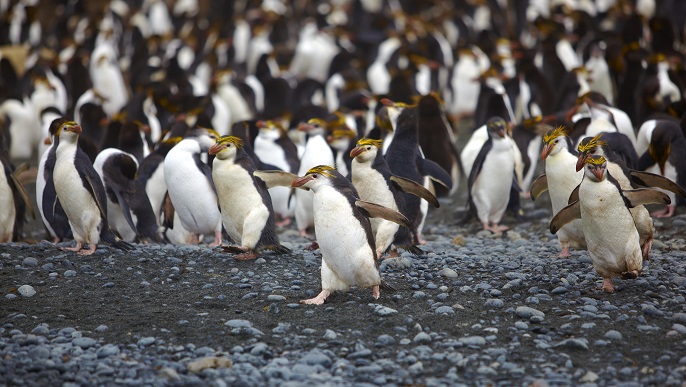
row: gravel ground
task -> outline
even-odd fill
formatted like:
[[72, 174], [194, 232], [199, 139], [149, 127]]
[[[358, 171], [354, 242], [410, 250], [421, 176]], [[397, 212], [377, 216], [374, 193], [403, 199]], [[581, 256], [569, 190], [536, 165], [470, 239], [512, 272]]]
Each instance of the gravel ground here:
[[[596, 274], [585, 251], [575, 251], [569, 259], [557, 259], [558, 243], [547, 231], [550, 204], [525, 202], [526, 220], [506, 219], [512, 229], [502, 236], [483, 232], [475, 222], [462, 224], [456, 209], [463, 199], [443, 200], [443, 207], [431, 213], [427, 222], [425, 256], [385, 260], [381, 266], [384, 278], [398, 290], [384, 293], [375, 301], [367, 288], [332, 295], [324, 306], [301, 306], [298, 301], [319, 293], [320, 253], [304, 250], [310, 242], [299, 237], [293, 228], [281, 230], [280, 238], [294, 253], [244, 262], [202, 246], [140, 245], [129, 254], [104, 246], [89, 258], [58, 250], [47, 242], [9, 244], [0, 246], [0, 385], [250, 385], [474, 385], [632, 385], [682, 385], [686, 379], [686, 289], [685, 214], [656, 223], [658, 234], [651, 261], [645, 264], [642, 276], [635, 280], [616, 280], [617, 293], [605, 294], [598, 289], [602, 279]], [[39, 224], [32, 234], [41, 239]]]

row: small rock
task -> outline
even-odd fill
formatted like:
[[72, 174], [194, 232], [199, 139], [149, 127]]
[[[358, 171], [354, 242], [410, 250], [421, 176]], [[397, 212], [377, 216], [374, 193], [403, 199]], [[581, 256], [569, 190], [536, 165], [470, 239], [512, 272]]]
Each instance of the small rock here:
[[28, 258], [24, 258], [22, 262], [22, 266], [27, 267], [37, 267], [38, 265], [38, 261], [36, 258], [32, 257], [26, 257]]
[[443, 268], [439, 273], [442, 277], [449, 278], [456, 278], [458, 277], [458, 273], [454, 270], [449, 268]]
[[423, 332], [418, 332], [413, 339], [413, 342], [417, 344], [426, 344], [431, 343], [432, 339], [431, 338], [427, 333]]
[[610, 340], [615, 341], [620, 341], [623, 339], [623, 335], [618, 331], [614, 330], [609, 330], [609, 331], [605, 333], [604, 337]]
[[286, 299], [286, 297], [282, 295], [272, 294], [267, 297], [268, 302], [269, 301], [285, 301]]
[[232, 328], [248, 328], [252, 327], [252, 323], [250, 321], [246, 320], [238, 319], [233, 319], [235, 320], [230, 320], [224, 323], [225, 326]]
[[373, 306], [374, 306], [374, 313], [378, 316], [387, 316], [395, 314], [399, 313], [398, 312], [397, 310], [381, 305], [369, 304]]
[[588, 371], [580, 380], [579, 378], [579, 382], [584, 383], [595, 383], [599, 378], [598, 374], [597, 374], [592, 371]]
[[120, 351], [119, 347], [116, 345], [110, 344], [106, 344], [96, 350], [96, 356], [99, 358], [104, 358], [106, 357], [118, 355]]
[[486, 307], [495, 308], [502, 308], [504, 305], [504, 301], [501, 299], [488, 299], [485, 304]]
[[459, 341], [465, 345], [470, 346], [481, 346], [486, 344], [486, 340], [484, 337], [478, 336], [471, 336], [469, 337], [464, 337], [459, 339]]
[[324, 334], [323, 337], [324, 339], [329, 340], [335, 340], [337, 337], [337, 335], [333, 330], [327, 329]]
[[155, 344], [155, 337], [146, 337], [141, 339], [136, 343], [140, 346], [145, 347], [153, 344], [154, 342]]
[[72, 339], [72, 344], [79, 347], [83, 349], [86, 349], [95, 346], [97, 342], [94, 339], [85, 337], [80, 337], [73, 340]]
[[440, 314], [447, 315], [451, 315], [455, 313], [455, 311], [453, 307], [443, 305], [445, 306], [443, 306], [438, 307], [435, 311], [435, 313]]
[[588, 350], [588, 340], [584, 339], [570, 338], [571, 339], [566, 339], [554, 345], [556, 348], [560, 348], [560, 347], [569, 349]]
[[35, 289], [30, 285], [23, 285], [18, 288], [18, 290], [19, 294], [24, 297], [28, 298], [34, 296], [36, 293]]
[[211, 369], [222, 368], [228, 368], [232, 367], [233, 363], [231, 360], [225, 357], [210, 356], [210, 357], [201, 358], [189, 363], [187, 366], [187, 370], [191, 373], [198, 373], [206, 369], [213, 368]]
[[527, 319], [533, 317], [531, 316], [536, 316], [540, 317], [545, 318], [545, 314], [542, 312], [536, 309], [530, 307], [524, 306], [520, 306], [516, 308], [515, 313], [518, 317]]
[[74, 277], [78, 274], [77, 273], [75, 270], [66, 270], [63, 275], [65, 276], [63, 277]]

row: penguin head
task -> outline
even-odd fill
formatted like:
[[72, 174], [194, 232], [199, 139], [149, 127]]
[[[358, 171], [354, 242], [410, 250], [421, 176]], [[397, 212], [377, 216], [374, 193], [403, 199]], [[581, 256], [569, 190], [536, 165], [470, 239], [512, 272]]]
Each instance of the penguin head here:
[[604, 156], [594, 155], [587, 157], [585, 165], [585, 176], [592, 181], [597, 182], [603, 181], [606, 175], [607, 162]]
[[299, 188], [307, 190], [313, 190], [316, 192], [320, 187], [327, 186], [333, 186], [336, 179], [341, 178], [346, 179], [332, 167], [327, 165], [319, 165], [308, 170], [305, 176], [294, 179], [291, 185], [294, 188]]
[[665, 173], [665, 166], [671, 152], [671, 144], [667, 142], [667, 143], [658, 142], [656, 143], [654, 142], [649, 145], [648, 151], [650, 156], [660, 168], [660, 172], [664, 177]]
[[220, 137], [216, 131], [212, 129], [206, 128], [198, 128], [191, 131], [187, 134], [185, 138], [193, 139], [199, 143], [202, 152], [207, 152], [211, 146], [215, 144], [217, 139]]
[[216, 140], [216, 143], [210, 147], [208, 153], [211, 155], [216, 155], [217, 158], [221, 160], [231, 159], [235, 159], [236, 156], [239, 150], [243, 148], [243, 141], [239, 137], [233, 136], [222, 136]]
[[82, 129], [80, 125], [74, 121], [65, 121], [60, 124], [56, 131], [55, 137], [69, 141], [76, 142], [79, 136], [82, 132]]
[[357, 146], [351, 150], [350, 157], [361, 163], [368, 162], [374, 160], [382, 147], [382, 140], [377, 140], [366, 138], [362, 138], [357, 142]]
[[280, 122], [271, 120], [264, 121], [259, 119], [255, 124], [259, 130], [258, 137], [269, 140], [274, 141], [282, 137], [287, 133], [284, 127]]
[[306, 123], [302, 123], [298, 125], [298, 130], [305, 132], [310, 136], [315, 135], [326, 135], [327, 130], [327, 126], [325, 121], [319, 118], [311, 118]]
[[356, 137], [356, 133], [351, 129], [346, 126], [339, 128], [335, 129], [331, 134], [327, 136], [327, 141], [331, 147], [338, 151], [343, 152], [350, 148], [350, 141]]
[[543, 149], [541, 155], [541, 159], [545, 160], [548, 156], [557, 154], [563, 149], [568, 149], [568, 145], [567, 138], [568, 140], [567, 128], [564, 126], [559, 126], [556, 128], [551, 130], [545, 134], [543, 138], [544, 144]]
[[508, 131], [508, 126], [504, 119], [500, 117], [496, 116], [497, 117], [493, 117], [487, 121], [487, 127], [489, 138], [495, 139], [498, 138], [505, 138], [506, 134]]
[[602, 133], [594, 137], [586, 137], [579, 143], [578, 147], [579, 155], [578, 160], [576, 166], [576, 171], [580, 171], [584, 166], [588, 158], [594, 156], [600, 156], [605, 157], [605, 153], [602, 147], [603, 146], [607, 145], [607, 141], [601, 140], [602, 136]]

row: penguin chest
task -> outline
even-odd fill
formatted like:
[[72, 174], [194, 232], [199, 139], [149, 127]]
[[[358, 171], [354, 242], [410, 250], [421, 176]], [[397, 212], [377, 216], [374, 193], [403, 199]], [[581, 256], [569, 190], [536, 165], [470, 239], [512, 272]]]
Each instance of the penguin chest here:
[[239, 242], [244, 231], [244, 223], [250, 214], [258, 214], [258, 218], [250, 217], [251, 222], [260, 223], [260, 231], [268, 219], [269, 211], [253, 183], [253, 179], [245, 169], [233, 163], [215, 159], [213, 171], [213, 177], [217, 191], [223, 223], [233, 240]]
[[[102, 220], [100, 211], [95, 200], [91, 194], [84, 186], [77, 166], [72, 158], [58, 157], [55, 166], [53, 177], [57, 195], [70, 223], [75, 238], [92, 239], [99, 234]], [[88, 240], [86, 241], [96, 243], [97, 241]]]
[[[352, 181], [362, 200], [378, 204], [386, 207], [398, 211], [398, 206], [388, 185], [383, 175], [370, 167], [361, 166], [358, 162], [353, 160], [353, 168]], [[391, 243], [399, 227], [399, 224], [380, 218], [369, 218], [375, 239], [377, 251], [385, 250]]]
[[471, 189], [472, 198], [477, 210], [478, 217], [483, 222], [499, 222], [506, 208], [509, 201], [509, 195], [511, 188], [514, 175], [514, 154], [511, 147], [504, 149], [496, 149], [494, 143], [494, 149], [488, 154], [483, 162], [482, 168]]
[[640, 271], [640, 266], [642, 259], [638, 233], [632, 217], [623, 200], [617, 188], [608, 180], [598, 183], [583, 183], [579, 190], [581, 218], [585, 237], [590, 257], [596, 270], [602, 275], [619, 275], [620, 273], [636, 269]]
[[259, 159], [264, 163], [272, 165], [284, 171], [291, 172], [290, 167], [286, 159], [285, 153], [282, 147], [271, 141], [262, 138], [258, 136], [255, 140], [254, 150]]
[[156, 219], [159, 220], [163, 201], [167, 192], [167, 188], [164, 177], [164, 163], [160, 163], [157, 168], [149, 178], [145, 187], [145, 191], [150, 201]]
[[567, 205], [570, 194], [576, 188], [583, 178], [583, 170], [576, 172], [575, 168], [577, 159], [572, 154], [563, 151], [555, 155], [550, 156], [546, 159], [545, 168], [548, 183], [548, 187], [551, 200], [553, 214], [555, 214]]
[[11, 241], [12, 237], [16, 214], [14, 203], [14, 197], [5, 173], [0, 173], [0, 243], [9, 242]]
[[355, 285], [363, 287], [373, 286], [380, 282], [380, 276], [374, 260], [374, 253], [367, 238], [366, 232], [359, 219], [355, 217], [351, 206], [346, 197], [331, 187], [323, 187], [314, 194], [313, 207], [316, 238], [319, 244], [322, 254], [322, 258], [338, 279], [349, 285]]

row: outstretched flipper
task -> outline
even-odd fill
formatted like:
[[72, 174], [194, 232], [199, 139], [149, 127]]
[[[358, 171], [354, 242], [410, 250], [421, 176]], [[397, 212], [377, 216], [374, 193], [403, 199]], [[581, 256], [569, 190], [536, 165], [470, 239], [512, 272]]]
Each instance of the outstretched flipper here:
[[411, 227], [409, 220], [405, 216], [398, 212], [389, 208], [374, 203], [358, 200], [354, 203], [369, 217], [378, 218], [382, 218], [386, 220], [391, 221], [407, 228]]
[[578, 201], [574, 201], [574, 202], [570, 204], [562, 209], [555, 215], [551, 221], [550, 226], [550, 232], [555, 235], [562, 227], [573, 220], [581, 218], [580, 205]]
[[448, 189], [452, 189], [453, 184], [452, 179], [449, 173], [444, 170], [440, 165], [431, 160], [427, 159], [423, 159], [419, 166], [420, 173], [424, 176], [428, 176], [432, 180], [442, 185]]
[[676, 183], [665, 177], [660, 175], [642, 171], [631, 170], [630, 174], [632, 181], [641, 186], [659, 188], [673, 193], [682, 197], [686, 197], [686, 191]]
[[548, 185], [547, 178], [546, 174], [542, 174], [531, 184], [530, 189], [530, 193], [531, 199], [535, 201], [539, 196], [548, 190]]
[[261, 170], [253, 172], [253, 176], [257, 177], [262, 180], [265, 184], [267, 188], [272, 188], [277, 186], [290, 187], [294, 179], [298, 178], [298, 175], [291, 173], [279, 170]]
[[627, 199], [629, 206], [633, 208], [639, 205], [652, 204], [671, 204], [671, 200], [668, 195], [660, 191], [652, 189], [647, 188], [643, 189], [626, 190], [622, 191], [623, 196]]
[[428, 190], [421, 185], [412, 180], [398, 176], [394, 175], [390, 177], [390, 179], [398, 189], [404, 192], [412, 194], [427, 201], [429, 203], [437, 209], [440, 205], [436, 197]]

